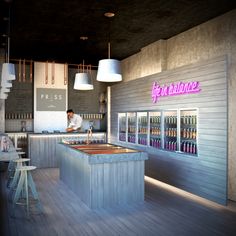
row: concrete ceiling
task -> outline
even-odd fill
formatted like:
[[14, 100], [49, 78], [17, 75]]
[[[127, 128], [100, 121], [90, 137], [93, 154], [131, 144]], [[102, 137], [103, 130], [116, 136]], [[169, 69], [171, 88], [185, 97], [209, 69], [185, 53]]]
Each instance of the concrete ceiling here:
[[[9, 16], [9, 7], [10, 9], [10, 57], [17, 59], [29, 59], [41, 61], [52, 60], [59, 62], [65, 62], [79, 64], [84, 59], [86, 64], [98, 65], [98, 60], [108, 58], [108, 41], [111, 41], [111, 57], [120, 60], [138, 52], [141, 48], [160, 39], [167, 39], [224, 13], [236, 8], [236, 0], [127, 0], [29, 0], [1, 0], [0, 5], [0, 22], [1, 26], [0, 47], [5, 47], [6, 39], [2, 34], [7, 34], [8, 28], [8, 21], [2, 18]], [[105, 18], [104, 12], [114, 12], [116, 17], [110, 18]], [[89, 40], [81, 40], [80, 36], [87, 36]]]

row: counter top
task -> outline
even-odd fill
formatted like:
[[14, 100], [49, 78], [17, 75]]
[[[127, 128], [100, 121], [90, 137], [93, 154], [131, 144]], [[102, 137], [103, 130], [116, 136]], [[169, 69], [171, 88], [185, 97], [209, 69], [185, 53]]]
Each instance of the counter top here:
[[131, 161], [145, 160], [149, 159], [147, 153], [137, 150], [120, 146], [115, 145], [107, 143], [106, 144], [102, 144], [74, 145], [70, 145], [61, 143], [61, 144], [66, 146], [74, 151], [79, 152], [81, 153], [83, 157], [87, 157], [90, 164], [107, 163], [114, 162], [127, 161]]
[[[46, 133], [27, 133], [30, 135], [73, 135], [86, 134], [87, 136], [87, 132], [48, 132]], [[96, 131], [92, 133], [95, 134], [100, 134], [102, 133], [103, 134], [107, 132], [100, 131]]]

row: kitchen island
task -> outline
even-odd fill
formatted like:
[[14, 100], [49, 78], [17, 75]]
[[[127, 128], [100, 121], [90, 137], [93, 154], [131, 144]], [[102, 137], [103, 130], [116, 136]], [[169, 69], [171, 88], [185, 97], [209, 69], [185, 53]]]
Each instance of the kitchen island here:
[[57, 156], [59, 157], [60, 175], [60, 179], [71, 188], [86, 205], [93, 209], [110, 207], [132, 203], [141, 202], [144, 200], [144, 161], [148, 159], [148, 157], [146, 153], [135, 150], [109, 144], [70, 145], [61, 143], [57, 145]]

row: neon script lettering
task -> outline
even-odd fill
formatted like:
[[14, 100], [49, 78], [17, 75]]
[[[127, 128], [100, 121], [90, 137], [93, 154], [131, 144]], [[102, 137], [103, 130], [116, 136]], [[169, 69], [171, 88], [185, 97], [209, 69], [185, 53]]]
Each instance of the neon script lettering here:
[[193, 81], [195, 82], [189, 82], [183, 83], [185, 82], [181, 82], [175, 83], [177, 84], [172, 83], [169, 85], [163, 85], [162, 87], [156, 82], [153, 83], [152, 90], [152, 99], [153, 103], [156, 103], [159, 99], [160, 97], [169, 96], [174, 96], [178, 95], [187, 94], [197, 93], [201, 91], [199, 82]]

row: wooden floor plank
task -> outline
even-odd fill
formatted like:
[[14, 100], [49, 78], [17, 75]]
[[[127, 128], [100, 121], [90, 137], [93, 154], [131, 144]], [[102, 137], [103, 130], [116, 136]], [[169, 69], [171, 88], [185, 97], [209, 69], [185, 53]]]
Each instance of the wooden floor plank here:
[[145, 200], [143, 203], [120, 206], [104, 209], [92, 210], [85, 205], [63, 182], [59, 180], [59, 169], [53, 168], [47, 169], [36, 169], [33, 173], [33, 178], [35, 182], [43, 208], [43, 213], [40, 214], [37, 210], [33, 208], [33, 212], [28, 220], [22, 207], [16, 206], [15, 217], [12, 217], [12, 204], [7, 199], [8, 191], [6, 184], [5, 172], [0, 173], [1, 184], [0, 186], [1, 234], [3, 236], [26, 236], [30, 235], [39, 236], [52, 235], [74, 236], [107, 235], [111, 236], [122, 235], [143, 235], [147, 236], [152, 235], [169, 236], [176, 235], [187, 236], [191, 235], [224, 236], [233, 236], [236, 232], [236, 203], [231, 203], [234, 207], [228, 206], [226, 207], [213, 204], [200, 203], [194, 199], [187, 197], [153, 184], [147, 181], [145, 183]]

